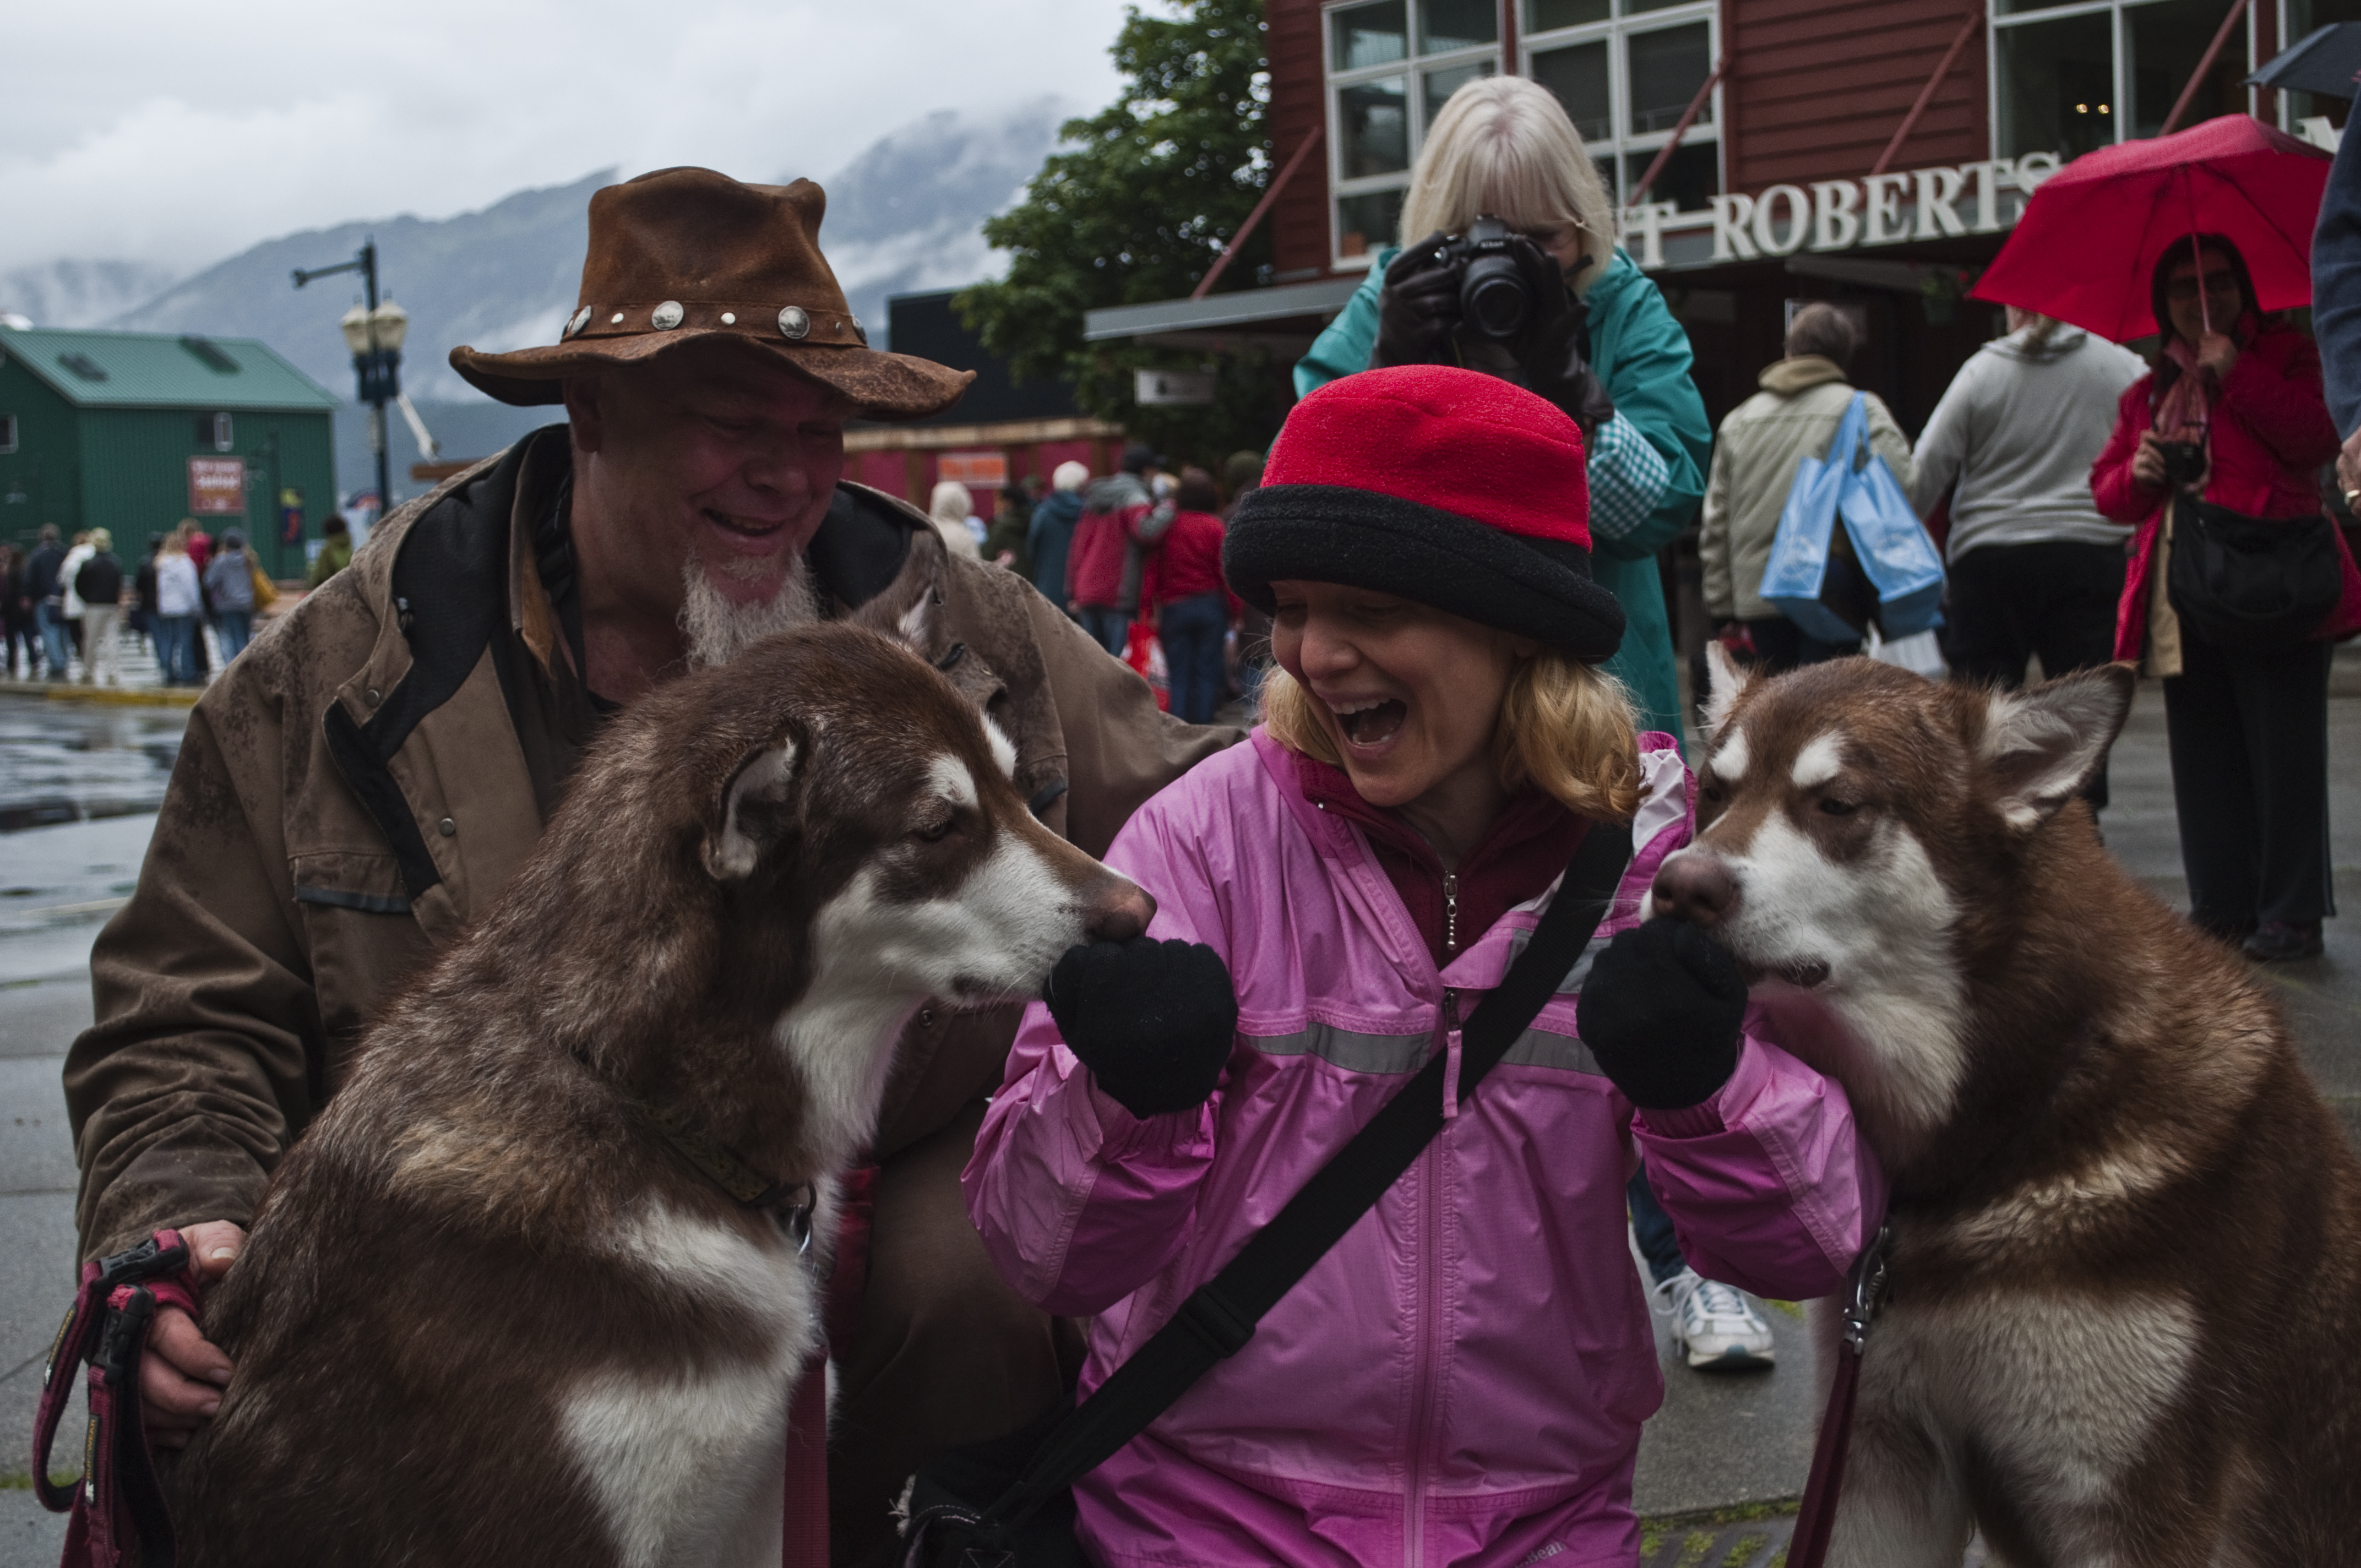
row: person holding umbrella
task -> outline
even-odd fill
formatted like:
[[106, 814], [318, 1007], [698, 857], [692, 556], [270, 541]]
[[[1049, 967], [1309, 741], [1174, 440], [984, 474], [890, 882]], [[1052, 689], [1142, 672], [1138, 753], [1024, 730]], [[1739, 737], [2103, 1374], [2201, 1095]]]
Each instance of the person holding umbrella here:
[[2331, 167], [2327, 153], [2245, 115], [2225, 115], [2175, 135], [2098, 148], [2044, 181], [1972, 296], [2051, 316], [2122, 342], [2160, 334], [2152, 370], [2122, 394], [2112, 435], [2091, 472], [2099, 513], [2136, 527], [2114, 652], [2164, 680], [2177, 811], [2193, 921], [2267, 962], [2319, 955], [2323, 918], [2334, 912], [2327, 863], [2325, 697], [2329, 642], [2361, 631], [2361, 577], [2322, 510], [2315, 475], [2338, 444], [2323, 396], [2321, 358], [2311, 339], [2274, 314], [2313, 302], [2312, 242]]
[[2186, 549], [2209, 509], [2293, 523], [2320, 512], [2315, 474], [2339, 446], [2323, 399], [2319, 352], [2307, 335], [2256, 310], [2256, 291], [2242, 251], [2226, 236], [2207, 233], [2168, 246], [2153, 270], [2151, 308], [2161, 339], [2153, 371], [2123, 394], [2114, 433], [2091, 471], [2093, 494], [2102, 515], [2139, 525], [2118, 619], [2116, 654], [2163, 678], [2176, 805], [2193, 921], [2264, 962], [2319, 956], [2323, 917], [2333, 912], [2327, 817], [2327, 641], [2300, 635], [2279, 648], [2225, 645], [2196, 615], [2169, 566], [2177, 532]]

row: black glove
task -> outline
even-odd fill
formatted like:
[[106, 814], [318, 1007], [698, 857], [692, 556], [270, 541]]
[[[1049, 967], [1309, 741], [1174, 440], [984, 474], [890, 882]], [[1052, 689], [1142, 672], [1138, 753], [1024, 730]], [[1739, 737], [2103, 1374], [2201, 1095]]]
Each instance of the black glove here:
[[1439, 231], [1402, 251], [1388, 268], [1379, 301], [1379, 332], [1371, 359], [1371, 368], [1410, 364], [1455, 364], [1459, 361], [1453, 338], [1460, 323], [1459, 302], [1463, 268], [1443, 264], [1436, 257], [1448, 237]]
[[1235, 1036], [1237, 1012], [1233, 980], [1222, 958], [1208, 946], [1141, 937], [1122, 944], [1104, 941], [1070, 948], [1054, 968], [1046, 991], [1046, 1003], [1068, 1046], [1091, 1071], [1099, 1087], [1133, 1114], [1142, 1118], [1201, 1105], [1215, 1089]]
[[1728, 948], [1688, 922], [1661, 916], [1620, 934], [1595, 959], [1577, 1002], [1578, 1033], [1604, 1071], [1631, 1102], [1642, 1109], [1681, 1109], [1697, 1105], [1716, 1093], [1734, 1072], [1748, 989]]
[[1559, 407], [1582, 426], [1587, 442], [1614, 415], [1614, 406], [1603, 384], [1591, 368], [1587, 302], [1573, 293], [1556, 258], [1522, 235], [1510, 237], [1510, 251], [1536, 302], [1533, 327], [1517, 352], [1527, 387]]

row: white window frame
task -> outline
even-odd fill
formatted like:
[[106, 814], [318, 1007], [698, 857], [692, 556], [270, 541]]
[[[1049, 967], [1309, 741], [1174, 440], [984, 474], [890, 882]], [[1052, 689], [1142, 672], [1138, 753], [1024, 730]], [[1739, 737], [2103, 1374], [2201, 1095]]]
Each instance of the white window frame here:
[[[2054, 21], [2100, 13], [2110, 16], [2112, 102], [2109, 114], [2112, 146], [2127, 140], [2126, 128], [2134, 116], [2129, 105], [2125, 71], [2128, 54], [2125, 14], [2156, 3], [2159, 0], [2081, 0], [2003, 13], [1995, 0], [1986, 0], [1985, 48], [1987, 52], [1988, 116], [1988, 148], [1991, 157], [2000, 159], [2002, 89], [1999, 66], [2001, 33], [2014, 27]], [[2255, 69], [2255, 6], [2249, 5], [2246, 19], [2245, 42], [2248, 71]], [[2285, 0], [2278, 0], [2283, 38], [2286, 12]], [[2247, 89], [2248, 108], [2253, 109], [2257, 89]], [[2063, 145], [2054, 150], [2071, 160]], [[2285, 97], [2282, 93], [2282, 116], [2285, 113]]]
[[[1615, 0], [1618, 13], [1606, 20], [1534, 33], [1519, 32], [1520, 74], [1533, 77], [1532, 57], [1571, 45], [1605, 40], [1608, 46], [1610, 136], [1601, 142], [1584, 144], [1595, 161], [1606, 162], [1615, 172], [1609, 196], [1619, 209], [1629, 197], [1623, 190], [1626, 159], [1637, 154], [1649, 159], [1672, 140], [1672, 128], [1642, 133], [1631, 133], [1631, 93], [1627, 40], [1634, 36], [1706, 22], [1708, 28], [1708, 70], [1721, 57], [1720, 7], [1717, 0], [1704, 0], [1626, 15], [1620, 14], [1622, 0]], [[1681, 139], [1684, 147], [1709, 142], [1716, 148], [1716, 191], [1728, 187], [1722, 129], [1726, 120], [1725, 84], [1717, 82], [1709, 98], [1710, 118], [1692, 125]]]
[[[1332, 271], [1366, 270], [1380, 251], [1394, 243], [1393, 236], [1371, 236], [1367, 250], [1349, 257], [1341, 253], [1340, 203], [1345, 198], [1398, 189], [1406, 191], [1426, 131], [1423, 76], [1433, 71], [1488, 62], [1496, 74], [1503, 69], [1503, 51], [1498, 37], [1490, 43], [1428, 54], [1417, 52], [1420, 12], [1428, 0], [1405, 0], [1405, 56], [1400, 60], [1344, 71], [1334, 68], [1334, 15], [1367, 0], [1331, 0], [1320, 11], [1329, 192], [1327, 200]], [[1340, 90], [1363, 82], [1394, 76], [1404, 77], [1408, 161], [1401, 171], [1346, 180], [1342, 172], [1345, 148], [1339, 110]]]

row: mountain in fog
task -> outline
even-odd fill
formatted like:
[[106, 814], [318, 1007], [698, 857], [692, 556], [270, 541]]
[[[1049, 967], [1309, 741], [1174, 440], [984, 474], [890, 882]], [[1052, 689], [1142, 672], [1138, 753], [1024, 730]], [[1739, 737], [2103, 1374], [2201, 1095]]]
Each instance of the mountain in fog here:
[[352, 396], [354, 377], [337, 321], [363, 291], [358, 274], [344, 274], [294, 289], [290, 273], [349, 260], [369, 237], [376, 239], [380, 293], [399, 301], [411, 317], [403, 352], [402, 384], [414, 400], [479, 397], [447, 367], [447, 350], [463, 343], [495, 351], [555, 341], [574, 301], [586, 247], [588, 199], [615, 174], [604, 170], [568, 185], [521, 192], [480, 211], [434, 222], [406, 216], [307, 231], [265, 242], [209, 269], [107, 323], [124, 329], [258, 337], [342, 398]]
[[[343, 276], [292, 289], [290, 271], [348, 259], [370, 236], [378, 244], [380, 287], [411, 313], [402, 381], [416, 401], [477, 397], [447, 365], [448, 350], [461, 343], [494, 351], [555, 341], [575, 302], [587, 241], [587, 202], [616, 175], [605, 170], [568, 185], [521, 192], [480, 211], [434, 222], [406, 216], [309, 231], [266, 242], [184, 280], [107, 323], [122, 328], [261, 337], [320, 382], [345, 396], [353, 378], [335, 322], [360, 292], [357, 277]], [[821, 241], [854, 310], [882, 346], [888, 294], [976, 282], [994, 270], [980, 224], [1012, 202], [1054, 145], [1065, 105], [1045, 98], [994, 113], [940, 111], [889, 133], [823, 181], [830, 197]], [[799, 171], [772, 171], [782, 181]]]
[[96, 326], [168, 289], [181, 275], [172, 269], [150, 263], [119, 259], [63, 258], [0, 274], [0, 313], [22, 315], [40, 327], [76, 328]]
[[996, 275], [1000, 266], [980, 232], [983, 220], [1011, 205], [1057, 143], [1059, 125], [1073, 112], [1071, 104], [1047, 96], [992, 115], [940, 110], [884, 137], [824, 181], [829, 198], [821, 243], [855, 313], [870, 329], [872, 343], [884, 346], [885, 300], [892, 294], [961, 287]]

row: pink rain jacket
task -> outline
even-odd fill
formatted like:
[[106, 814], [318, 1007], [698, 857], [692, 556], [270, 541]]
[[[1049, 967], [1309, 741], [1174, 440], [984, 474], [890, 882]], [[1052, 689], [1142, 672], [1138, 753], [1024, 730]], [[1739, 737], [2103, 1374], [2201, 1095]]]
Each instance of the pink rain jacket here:
[[[1699, 1272], [1787, 1299], [1833, 1293], [1882, 1206], [1882, 1186], [1839, 1088], [1750, 1033], [1732, 1080], [1707, 1106], [1639, 1120], [1576, 1036], [1576, 995], [1588, 956], [1417, 1164], [1263, 1321], [1253, 1339], [1077, 1487], [1083, 1543], [1104, 1565], [1632, 1564], [1639, 1555], [1630, 1483], [1642, 1422], [1663, 1395], [1647, 1306], [1625, 1243], [1625, 1183], [1640, 1154]], [[1445, 1018], [1466, 1016], [1521, 948], [1548, 896], [1513, 909], [1440, 972], [1358, 828], [1303, 800], [1287, 753], [1258, 730], [1249, 744], [1215, 755], [1145, 805], [1106, 856], [1159, 901], [1151, 936], [1208, 942], [1229, 962], [1239, 997], [1239, 1033], [1222, 1085], [1205, 1107], [1139, 1121], [1096, 1090], [1038, 1003], [1028, 1012], [963, 1179], [971, 1212], [999, 1267], [1025, 1296], [1056, 1313], [1096, 1316], [1082, 1387], [1093, 1388], [1239, 1249], [1437, 1048], [1458, 1048]], [[1668, 737], [1643, 737], [1647, 793], [1634, 827], [1635, 856], [1596, 945], [1638, 920], [1656, 868], [1693, 830], [1689, 780]]]

